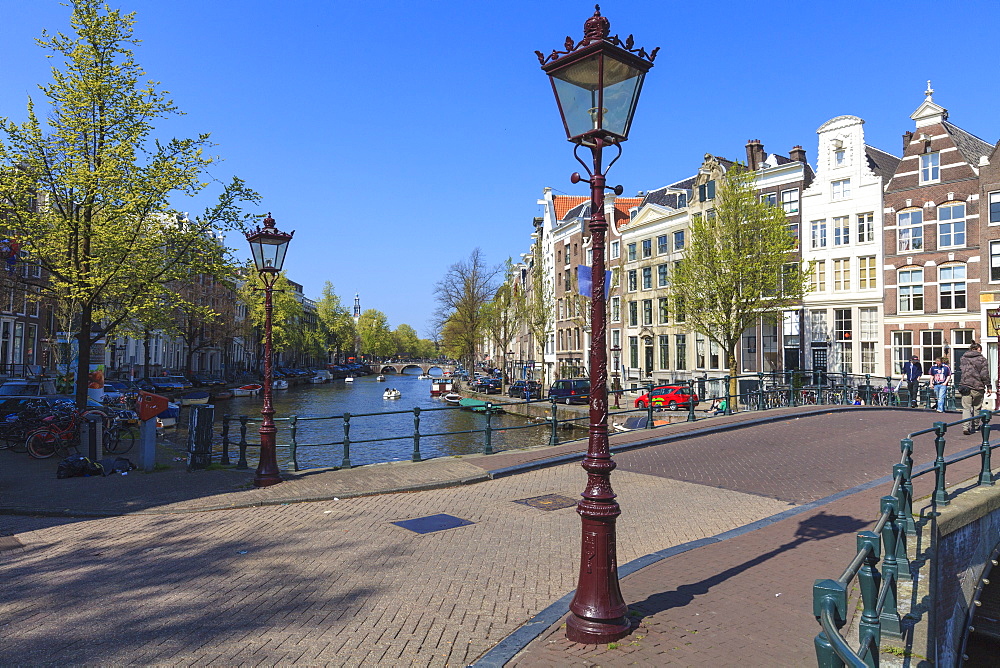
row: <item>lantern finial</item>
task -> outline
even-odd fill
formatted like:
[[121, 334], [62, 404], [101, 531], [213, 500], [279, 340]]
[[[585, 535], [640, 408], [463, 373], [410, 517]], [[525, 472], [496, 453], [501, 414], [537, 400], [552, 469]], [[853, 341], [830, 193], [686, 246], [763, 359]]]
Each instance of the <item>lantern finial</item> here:
[[609, 20], [601, 15], [599, 4], [595, 6], [595, 12], [593, 16], [587, 19], [584, 25], [584, 37], [582, 45], [586, 45], [606, 39], [610, 31], [610, 24]]
[[271, 216], [271, 212], [268, 212], [267, 216], [263, 222], [265, 228], [275, 228], [275, 220]]

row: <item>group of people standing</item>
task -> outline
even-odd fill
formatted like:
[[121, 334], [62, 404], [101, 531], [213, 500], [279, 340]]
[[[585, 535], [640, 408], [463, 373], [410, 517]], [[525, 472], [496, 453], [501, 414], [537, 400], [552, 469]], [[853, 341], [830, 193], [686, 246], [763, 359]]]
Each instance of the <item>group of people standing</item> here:
[[[969, 350], [960, 358], [958, 393], [961, 397], [963, 420], [979, 416], [985, 396], [991, 395], [990, 376], [986, 359], [982, 354], [980, 344], [972, 343]], [[954, 383], [954, 376], [946, 359], [938, 357], [934, 360], [934, 364], [926, 372], [931, 378], [932, 387], [937, 400], [936, 411], [944, 412], [947, 388]], [[916, 407], [918, 381], [925, 373], [918, 357], [914, 355], [903, 366], [903, 379], [907, 384], [910, 407]], [[978, 430], [978, 421], [972, 420], [966, 424], [962, 434], [968, 435]]]

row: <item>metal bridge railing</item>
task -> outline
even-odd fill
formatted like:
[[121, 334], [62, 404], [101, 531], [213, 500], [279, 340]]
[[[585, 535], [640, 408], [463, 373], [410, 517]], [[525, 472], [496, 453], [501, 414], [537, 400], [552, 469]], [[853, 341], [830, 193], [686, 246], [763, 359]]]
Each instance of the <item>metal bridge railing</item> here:
[[[977, 416], [953, 422], [935, 422], [933, 427], [912, 433], [900, 441], [902, 455], [899, 463], [893, 466], [893, 485], [890, 493], [880, 499], [881, 513], [872, 530], [859, 532], [857, 536], [858, 552], [838, 579], [816, 580], [813, 591], [813, 613], [822, 629], [814, 641], [818, 665], [824, 668], [834, 668], [848, 665], [860, 668], [878, 666], [882, 635], [902, 638], [901, 620], [897, 606], [897, 584], [899, 580], [912, 578], [907, 552], [906, 536], [917, 533], [913, 517], [913, 479], [930, 472], [936, 474], [932, 503], [936, 507], [949, 505], [946, 487], [947, 466], [978, 456], [982, 459], [978, 485], [994, 485], [990, 452], [1000, 444], [990, 445], [991, 420], [995, 412], [983, 411]], [[945, 460], [947, 428], [980, 421], [981, 445], [977, 452]], [[857, 576], [862, 599], [862, 610], [859, 625], [859, 648], [853, 650], [840, 631], [846, 623], [848, 604], [848, 587]], [[913, 473], [913, 437], [935, 434], [934, 443], [936, 456], [933, 466], [917, 474]]]

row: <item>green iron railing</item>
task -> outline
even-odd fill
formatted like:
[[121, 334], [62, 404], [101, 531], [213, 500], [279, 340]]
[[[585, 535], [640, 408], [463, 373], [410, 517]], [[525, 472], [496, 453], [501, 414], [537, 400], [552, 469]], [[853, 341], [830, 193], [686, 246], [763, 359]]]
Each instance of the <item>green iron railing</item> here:
[[[859, 532], [857, 536], [858, 552], [839, 578], [816, 580], [813, 591], [813, 613], [822, 629], [814, 641], [818, 665], [822, 668], [837, 668], [848, 665], [859, 668], [878, 666], [882, 635], [902, 638], [902, 624], [897, 605], [897, 584], [900, 579], [911, 580], [912, 575], [907, 555], [906, 536], [917, 533], [913, 517], [913, 479], [930, 472], [936, 474], [932, 503], [935, 508], [948, 505], [949, 499], [946, 489], [947, 466], [978, 456], [982, 459], [978, 485], [994, 485], [991, 463], [991, 451], [1000, 445], [990, 445], [992, 411], [983, 411], [977, 416], [953, 422], [935, 422], [931, 428], [911, 433], [901, 441], [902, 457], [893, 467], [893, 484], [890, 493], [879, 500], [881, 513], [872, 530]], [[981, 443], [977, 452], [945, 460], [946, 434], [949, 427], [968, 424], [980, 420]], [[856, 576], [861, 594], [862, 609], [859, 624], [859, 646], [855, 651], [840, 632], [846, 623], [848, 607], [848, 587]], [[913, 473], [913, 437], [935, 434], [934, 443], [936, 456], [932, 466], [921, 472]]]

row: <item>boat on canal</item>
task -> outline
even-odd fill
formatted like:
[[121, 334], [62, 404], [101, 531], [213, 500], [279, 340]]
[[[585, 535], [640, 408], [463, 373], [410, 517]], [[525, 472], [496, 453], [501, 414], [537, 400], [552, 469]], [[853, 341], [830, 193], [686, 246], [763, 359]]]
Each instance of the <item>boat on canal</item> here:
[[447, 395], [453, 391], [453, 383], [451, 378], [443, 378], [432, 380], [430, 391], [430, 396], [435, 397]]
[[449, 404], [458, 405], [462, 399], [461, 395], [454, 393], [450, 393], [443, 395], [443, 399]]
[[280, 390], [287, 390], [289, 386], [288, 382], [283, 379], [275, 379], [272, 384], [273, 389]]
[[186, 406], [198, 404], [207, 404], [211, 394], [207, 391], [201, 390], [197, 390], [184, 394], [179, 398], [177, 403], [183, 406]]
[[402, 395], [399, 389], [392, 388], [387, 388], [383, 394], [383, 399], [399, 399]]
[[262, 385], [258, 384], [247, 384], [233, 389], [233, 396], [238, 397], [256, 396], [262, 388]]

